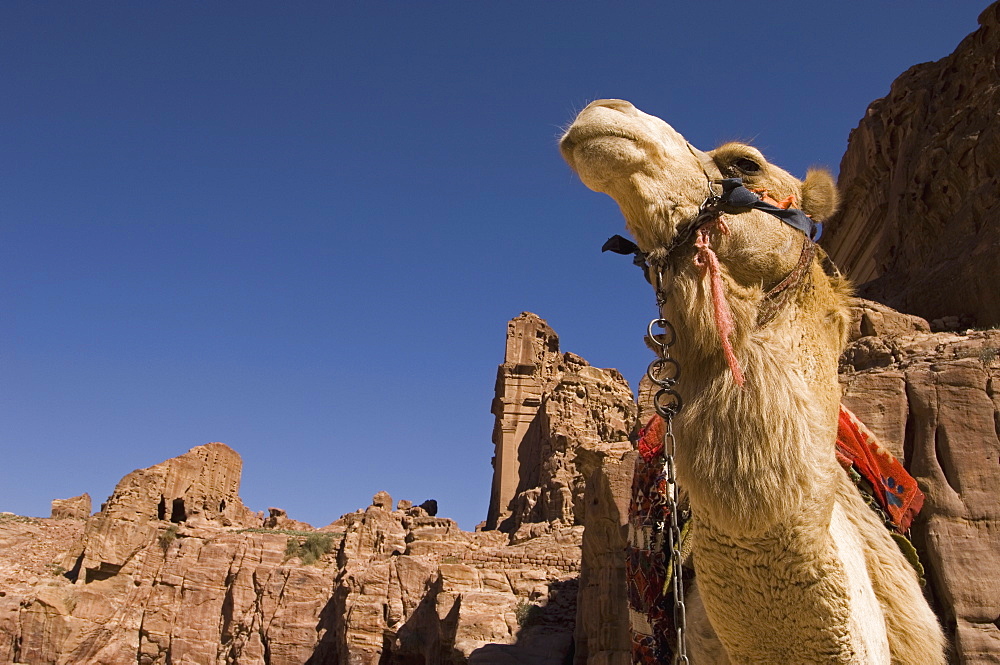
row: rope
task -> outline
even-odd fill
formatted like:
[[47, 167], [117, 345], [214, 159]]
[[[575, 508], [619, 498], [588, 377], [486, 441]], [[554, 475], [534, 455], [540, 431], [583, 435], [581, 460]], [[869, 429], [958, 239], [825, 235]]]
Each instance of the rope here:
[[709, 275], [712, 295], [714, 320], [719, 334], [724, 356], [736, 384], [743, 388], [745, 382], [745, 378], [738, 360], [735, 355], [730, 338], [734, 331], [734, 323], [732, 313], [725, 295], [718, 258], [710, 243], [710, 227], [714, 225], [722, 234], [728, 234], [729, 230], [720, 216], [715, 221], [700, 228], [695, 243], [698, 252], [694, 260], [695, 265], [701, 268], [703, 276]]

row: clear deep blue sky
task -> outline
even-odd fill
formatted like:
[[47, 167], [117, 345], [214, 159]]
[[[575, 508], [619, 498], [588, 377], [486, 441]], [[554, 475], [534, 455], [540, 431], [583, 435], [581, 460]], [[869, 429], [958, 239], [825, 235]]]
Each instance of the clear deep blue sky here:
[[50, 499], [90, 492], [97, 507], [123, 475], [210, 441], [224, 441], [243, 455], [243, 500], [256, 511], [275, 505], [319, 526], [368, 503], [379, 489], [418, 502], [431, 497], [467, 530], [486, 517], [491, 475], [491, 398], [508, 319], [526, 310], [540, 314], [560, 334], [563, 347], [637, 381], [648, 357], [640, 338], [654, 309], [650, 291], [628, 259], [599, 253], [605, 238], [623, 229], [615, 203], [581, 185], [557, 155], [558, 130], [591, 99], [616, 96], [664, 118], [702, 149], [730, 139], [751, 140], [773, 160], [800, 175], [813, 163], [837, 169], [850, 130], [906, 67], [945, 56], [973, 29], [986, 0], [863, 2], [462, 2], [210, 3], [168, 2], [2, 3], [0, 16], [0, 510], [47, 517]]

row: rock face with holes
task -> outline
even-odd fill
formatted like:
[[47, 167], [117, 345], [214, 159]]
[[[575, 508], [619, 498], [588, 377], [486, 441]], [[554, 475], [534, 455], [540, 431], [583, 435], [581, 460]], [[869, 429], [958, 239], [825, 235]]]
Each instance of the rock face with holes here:
[[948, 58], [913, 66], [893, 83], [889, 95], [872, 103], [852, 135], [840, 168], [841, 212], [830, 224], [824, 243], [836, 261], [860, 287], [860, 294], [944, 325], [1000, 326], [1000, 289], [996, 288], [1000, 262], [1000, 126], [996, 121], [1000, 110], [1000, 64], [1000, 3], [994, 3], [979, 16], [980, 28], [965, 39]]
[[88, 582], [114, 575], [156, 536], [160, 524], [164, 522], [189, 525], [216, 524], [220, 526], [260, 526], [260, 519], [242, 504], [238, 495], [242, 462], [238, 454], [223, 443], [210, 443], [192, 449], [185, 454], [149, 468], [134, 471], [123, 478], [99, 513], [86, 526], [80, 575]]
[[635, 424], [636, 408], [628, 384], [617, 370], [595, 368], [575, 354], [560, 352], [558, 337], [545, 321], [530, 313], [523, 313], [509, 323], [504, 363], [499, 368], [493, 409], [496, 419], [493, 439], [495, 446], [493, 491], [486, 528], [497, 528], [510, 533], [538, 534], [549, 524], [571, 525], [584, 523], [585, 480], [607, 455], [619, 457], [631, 448], [628, 438]]
[[224, 444], [209, 444], [158, 465], [127, 474], [98, 514], [86, 521], [0, 516], [0, 662], [96, 665], [210, 663], [267, 665], [403, 663], [561, 665], [571, 653], [583, 526], [554, 526], [514, 544], [504, 532], [464, 532], [450, 519], [434, 516], [436, 501], [417, 508], [404, 499], [394, 511], [390, 495], [379, 491], [367, 509], [348, 514], [318, 531], [274, 508], [266, 520], [245, 508], [239, 498], [240, 456]]

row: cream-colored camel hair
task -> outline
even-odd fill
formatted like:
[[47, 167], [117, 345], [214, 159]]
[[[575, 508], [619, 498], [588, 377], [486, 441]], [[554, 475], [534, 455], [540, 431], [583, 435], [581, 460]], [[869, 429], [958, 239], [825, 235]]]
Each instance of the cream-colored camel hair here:
[[[788, 276], [800, 258], [805, 236], [767, 213], [756, 211], [723, 216], [728, 232], [712, 231], [711, 242], [721, 264], [724, 287], [735, 325], [732, 344], [747, 381], [741, 389], [725, 362], [715, 321], [709, 279], [695, 263], [693, 242], [682, 242], [662, 265], [667, 296], [662, 312], [678, 331], [671, 353], [684, 369], [680, 389], [686, 403], [676, 420], [678, 483], [689, 492], [694, 521], [693, 554], [698, 595], [711, 626], [699, 624], [697, 607], [690, 617], [691, 655], [694, 663], [859, 663], [931, 665], [944, 662], [942, 632], [911, 567], [835, 459], [835, 444], [840, 396], [836, 362], [846, 341], [848, 283], [825, 272], [818, 258], [809, 267], [805, 284], [770, 323], [757, 327], [758, 308], [766, 291]], [[696, 217], [709, 192], [707, 180], [740, 176], [749, 189], [763, 188], [777, 201], [794, 196], [796, 205], [819, 222], [833, 213], [838, 199], [830, 173], [813, 169], [802, 182], [770, 163], [753, 146], [731, 143], [709, 152], [698, 151], [668, 124], [620, 100], [598, 100], [583, 109], [559, 143], [564, 158], [589, 188], [612, 195], [624, 214], [627, 228], [643, 252], [661, 255]], [[713, 631], [723, 644], [712, 643]]]

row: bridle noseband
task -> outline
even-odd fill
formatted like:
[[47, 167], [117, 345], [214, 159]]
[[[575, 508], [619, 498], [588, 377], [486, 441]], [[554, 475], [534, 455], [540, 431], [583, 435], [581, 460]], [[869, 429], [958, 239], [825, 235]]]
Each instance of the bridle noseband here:
[[[784, 223], [801, 232], [811, 244], [815, 244], [822, 235], [823, 226], [821, 222], [815, 222], [799, 208], [783, 208], [765, 200], [762, 196], [748, 189], [744, 186], [741, 178], [729, 178], [718, 180], [709, 180], [709, 189], [711, 193], [701, 205], [697, 216], [679, 232], [668, 246], [657, 251], [657, 263], [662, 263], [682, 245], [692, 238], [697, 230], [707, 224], [718, 219], [723, 214], [738, 214], [754, 210], [758, 210], [774, 216]], [[636, 244], [620, 235], [616, 234], [607, 240], [602, 247], [602, 252], [607, 251], [623, 255], [633, 255], [633, 263], [644, 270], [647, 281], [650, 281], [647, 269], [649, 265], [649, 253], [642, 252]], [[721, 194], [714, 194], [713, 185], [720, 185], [723, 190]]]

